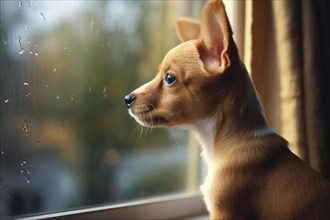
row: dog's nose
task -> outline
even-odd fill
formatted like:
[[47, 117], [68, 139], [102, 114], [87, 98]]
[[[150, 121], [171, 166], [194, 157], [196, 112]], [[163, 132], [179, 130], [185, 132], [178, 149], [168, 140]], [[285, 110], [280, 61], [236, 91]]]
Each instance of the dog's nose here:
[[127, 107], [130, 108], [136, 99], [136, 96], [135, 95], [131, 93], [131, 94], [125, 96], [125, 102]]

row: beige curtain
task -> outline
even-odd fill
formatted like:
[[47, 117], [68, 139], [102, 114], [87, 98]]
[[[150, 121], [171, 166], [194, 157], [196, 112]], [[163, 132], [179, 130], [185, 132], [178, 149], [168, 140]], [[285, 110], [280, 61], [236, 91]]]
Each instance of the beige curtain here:
[[244, 14], [245, 33], [241, 52], [251, 74], [264, 106], [268, 123], [289, 141], [291, 150], [330, 180], [330, 103], [330, 70], [329, 66], [330, 60], [329, 54], [330, 50], [329, 44], [330, 36], [329, 32], [330, 14], [330, 9], [328, 1], [311, 1], [307, 0], [297, 1], [287, 1], [281, 0], [267, 1], [253, 0], [239, 3], [239, 12]]

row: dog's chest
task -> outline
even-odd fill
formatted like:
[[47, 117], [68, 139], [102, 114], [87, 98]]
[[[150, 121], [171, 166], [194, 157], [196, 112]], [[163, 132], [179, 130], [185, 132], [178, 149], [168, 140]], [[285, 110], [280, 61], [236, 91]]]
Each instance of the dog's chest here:
[[209, 172], [206, 177], [205, 181], [201, 187], [201, 190], [203, 194], [205, 203], [207, 208], [209, 212], [212, 210], [212, 205], [211, 200], [212, 202], [212, 196], [214, 196], [212, 192], [212, 187], [213, 177]]

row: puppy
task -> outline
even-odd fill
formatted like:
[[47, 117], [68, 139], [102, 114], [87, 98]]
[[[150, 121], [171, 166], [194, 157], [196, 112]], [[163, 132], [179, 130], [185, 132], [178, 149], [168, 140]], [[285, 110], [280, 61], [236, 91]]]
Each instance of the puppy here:
[[208, 173], [202, 190], [211, 219], [330, 219], [330, 183], [310, 168], [289, 150], [287, 141], [267, 126], [260, 101], [253, 84], [244, 65], [240, 59], [232, 35], [232, 30], [227, 17], [223, 3], [219, 0], [211, 0], [205, 6], [202, 12], [201, 22], [184, 19], [177, 21], [177, 31], [182, 43], [169, 51], [160, 65], [159, 70], [155, 78], [125, 97], [126, 104], [129, 109], [129, 114], [139, 123], [144, 126], [155, 127], [178, 127], [191, 130], [197, 134], [203, 150], [202, 154], [208, 166]]

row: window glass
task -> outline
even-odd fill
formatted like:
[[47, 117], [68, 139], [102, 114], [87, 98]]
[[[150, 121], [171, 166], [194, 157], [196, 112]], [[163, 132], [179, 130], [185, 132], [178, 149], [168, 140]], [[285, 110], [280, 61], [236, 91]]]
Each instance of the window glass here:
[[1, 175], [0, 184], [1, 218], [62, 211], [114, 203], [173, 193], [197, 190], [200, 182], [200, 171], [199, 150], [196, 144], [190, 142], [189, 134], [182, 130], [152, 129], [142, 128], [129, 116], [123, 99], [125, 95], [149, 80], [155, 75], [157, 67], [168, 50], [178, 43], [175, 31], [175, 17], [180, 16], [198, 16], [202, 5], [201, 1], [17, 1], [1, 1], [0, 53], [1, 57], [0, 82], [1, 128]]

